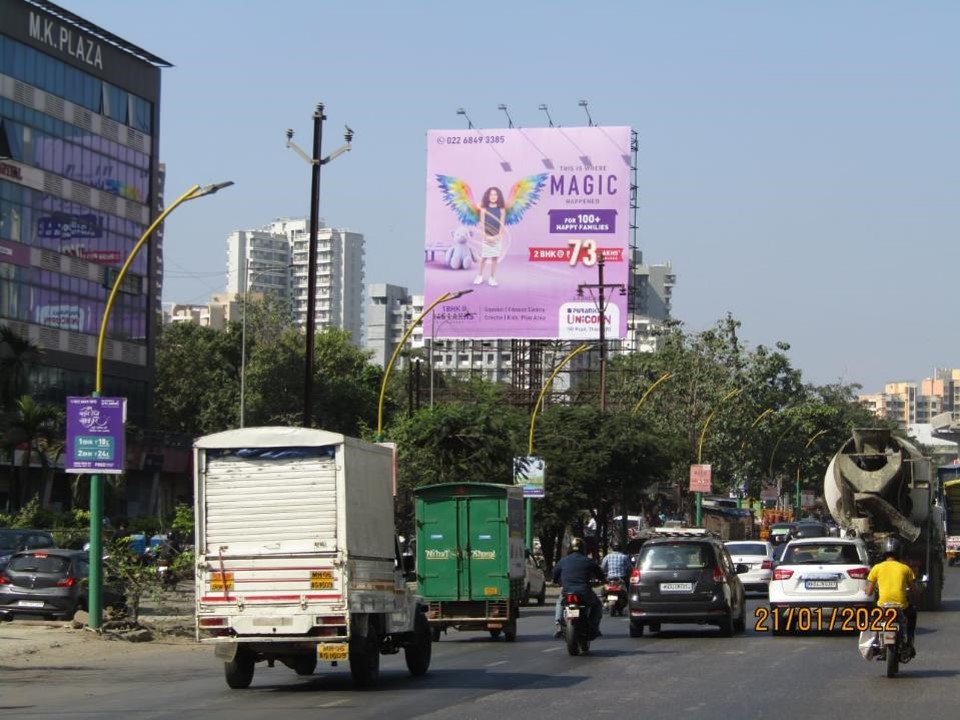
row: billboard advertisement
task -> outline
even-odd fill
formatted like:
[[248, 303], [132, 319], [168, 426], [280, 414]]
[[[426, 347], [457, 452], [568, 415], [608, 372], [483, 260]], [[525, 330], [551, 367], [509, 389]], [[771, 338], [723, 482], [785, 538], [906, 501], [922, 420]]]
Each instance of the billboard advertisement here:
[[125, 462], [125, 442], [126, 398], [118, 397], [74, 397], [67, 397], [66, 415], [67, 431], [65, 470], [69, 473], [89, 473], [120, 474], [124, 472]]
[[[599, 338], [600, 304], [596, 286], [599, 282], [598, 259], [603, 256], [603, 284], [627, 286], [629, 269], [630, 131], [628, 127], [593, 127], [478, 130], [432, 130], [427, 133], [427, 158], [424, 305], [445, 293], [468, 292], [457, 299], [441, 303], [424, 318], [424, 335], [439, 338], [508, 338], [582, 340]], [[605, 289], [605, 336], [612, 339], [626, 336], [627, 297], [614, 288]]]

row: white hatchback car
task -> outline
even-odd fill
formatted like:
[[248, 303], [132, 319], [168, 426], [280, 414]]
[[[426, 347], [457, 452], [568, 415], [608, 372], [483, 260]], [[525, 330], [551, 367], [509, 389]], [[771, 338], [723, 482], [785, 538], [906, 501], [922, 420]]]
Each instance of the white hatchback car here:
[[873, 598], [865, 592], [870, 566], [866, 547], [862, 540], [824, 537], [790, 541], [785, 549], [780, 561], [775, 564], [769, 586], [770, 629], [776, 634], [791, 631], [807, 631], [811, 630], [832, 631], [855, 630], [864, 624], [858, 612], [866, 616], [874, 605]]
[[747, 540], [743, 541], [729, 541], [724, 544], [734, 564], [743, 564], [748, 566], [748, 572], [738, 575], [746, 592], [758, 592], [767, 593], [772, 574], [773, 547], [771, 543], [763, 540]]

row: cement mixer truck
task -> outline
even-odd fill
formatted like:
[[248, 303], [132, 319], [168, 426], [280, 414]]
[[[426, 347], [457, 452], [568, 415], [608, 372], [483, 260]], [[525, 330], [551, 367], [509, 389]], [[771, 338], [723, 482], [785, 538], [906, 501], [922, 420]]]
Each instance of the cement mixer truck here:
[[900, 539], [904, 548], [903, 561], [912, 567], [918, 579], [927, 576], [927, 581], [920, 609], [933, 610], [938, 608], [941, 601], [945, 547], [943, 508], [936, 504], [938, 479], [931, 462], [912, 445], [887, 429], [855, 429], [829, 464], [824, 477], [824, 498], [831, 514], [847, 537], [861, 537], [867, 544], [872, 562], [879, 561], [884, 540], [891, 535]]

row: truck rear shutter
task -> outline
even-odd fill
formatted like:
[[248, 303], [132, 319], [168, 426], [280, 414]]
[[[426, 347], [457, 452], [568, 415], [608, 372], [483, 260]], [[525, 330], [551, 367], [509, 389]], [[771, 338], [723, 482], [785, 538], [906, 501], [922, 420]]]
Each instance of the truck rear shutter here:
[[315, 551], [322, 546], [334, 551], [336, 544], [337, 496], [336, 491], [336, 464], [332, 457], [300, 458], [249, 458], [227, 455], [207, 458], [204, 491], [206, 522], [206, 552], [216, 554], [219, 547], [229, 546], [232, 552], [257, 549], [266, 546], [285, 552]]

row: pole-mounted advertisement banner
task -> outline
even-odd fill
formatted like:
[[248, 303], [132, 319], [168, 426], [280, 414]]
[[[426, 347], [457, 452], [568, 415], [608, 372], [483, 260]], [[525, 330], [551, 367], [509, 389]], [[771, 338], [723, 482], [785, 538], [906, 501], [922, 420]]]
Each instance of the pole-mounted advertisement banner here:
[[126, 398], [110, 397], [68, 397], [66, 410], [67, 430], [67, 439], [65, 465], [66, 472], [100, 474], [123, 474], [125, 462], [125, 440]]
[[539, 499], [545, 497], [545, 462], [537, 456], [519, 456], [514, 458], [514, 484], [522, 486], [524, 498], [534, 498]]
[[711, 493], [711, 464], [692, 464], [690, 467], [690, 479], [689, 492]]

